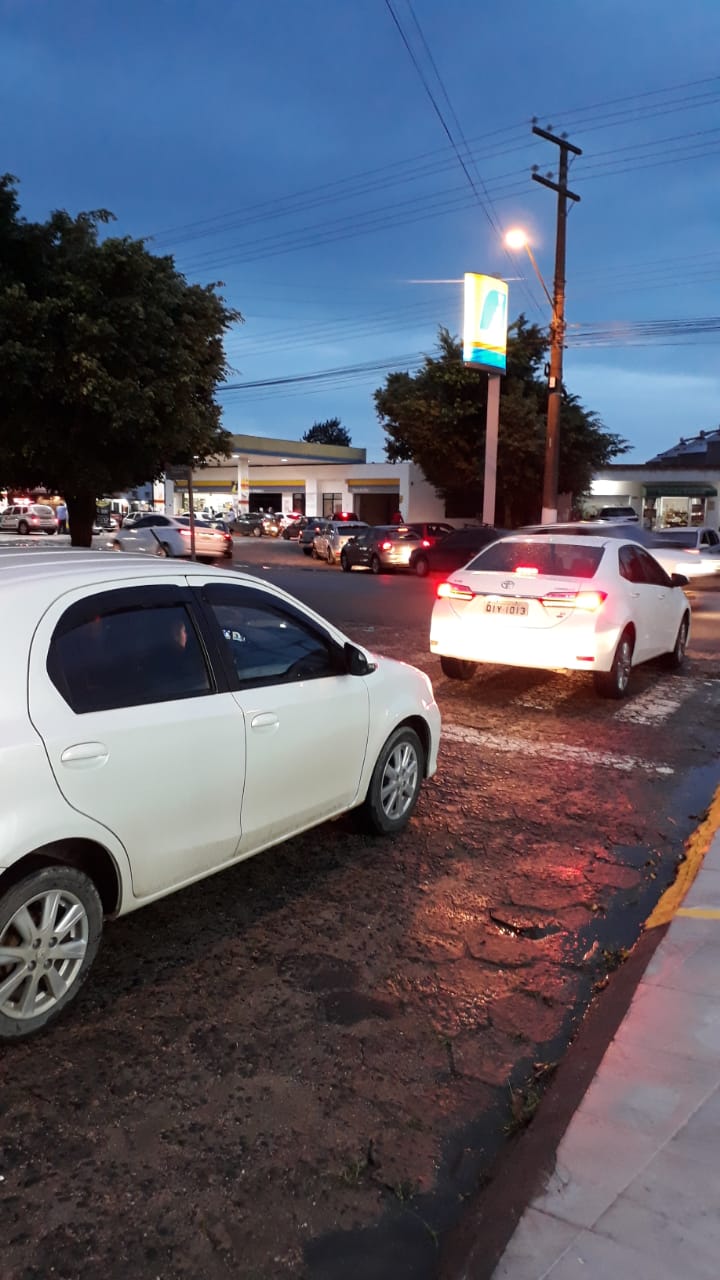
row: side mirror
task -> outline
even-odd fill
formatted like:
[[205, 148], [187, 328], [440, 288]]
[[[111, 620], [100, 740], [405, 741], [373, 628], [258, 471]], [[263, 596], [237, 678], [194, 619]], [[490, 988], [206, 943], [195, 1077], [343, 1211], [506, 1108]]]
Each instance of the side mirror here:
[[346, 642], [344, 647], [345, 669], [348, 674], [356, 676], [363, 676], [368, 674], [374, 669], [368, 661], [365, 654], [350, 642]]
[[688, 577], [679, 573], [673, 573], [671, 576], [672, 586], [683, 588], [690, 585]]

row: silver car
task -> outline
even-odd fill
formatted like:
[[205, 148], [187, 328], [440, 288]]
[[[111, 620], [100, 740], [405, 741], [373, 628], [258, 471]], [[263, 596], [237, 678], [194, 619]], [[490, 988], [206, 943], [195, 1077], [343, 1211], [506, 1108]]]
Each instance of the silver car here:
[[23, 503], [9, 506], [0, 518], [0, 530], [8, 532], [16, 532], [23, 536], [33, 532], [43, 532], [49, 535], [55, 534], [58, 529], [58, 520], [54, 510], [50, 505], [34, 503]]
[[348, 541], [341, 551], [340, 561], [343, 571], [348, 572], [355, 567], [369, 568], [373, 573], [378, 574], [385, 570], [400, 569], [407, 569], [412, 551], [423, 544], [423, 539], [418, 531], [406, 525], [386, 525], [367, 529]]
[[334, 564], [340, 557], [340, 553], [348, 541], [369, 528], [365, 522], [336, 521], [330, 521], [327, 527], [316, 534], [313, 543], [312, 554], [315, 559], [325, 559], [328, 564]]

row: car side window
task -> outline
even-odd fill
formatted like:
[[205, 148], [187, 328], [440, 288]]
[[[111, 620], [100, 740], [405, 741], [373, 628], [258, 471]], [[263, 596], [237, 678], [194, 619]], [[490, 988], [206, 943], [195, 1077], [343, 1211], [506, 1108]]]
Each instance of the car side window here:
[[624, 546], [619, 549], [619, 566], [621, 576], [632, 583], [645, 583], [645, 578], [643, 568], [636, 554], [638, 549], [632, 546]]
[[[90, 598], [70, 607], [55, 628], [48, 653], [47, 669], [54, 686], [77, 715], [209, 695], [214, 689], [204, 651], [190, 613], [184, 604], [177, 602], [153, 605], [136, 602], [139, 593], [130, 591], [105, 593], [97, 604]], [[126, 596], [127, 603], [113, 597]]]
[[650, 585], [665, 586], [669, 586], [671, 581], [668, 575], [658, 561], [642, 548], [638, 547], [635, 552], [640, 565], [640, 570], [643, 576], [643, 580]]
[[330, 638], [294, 611], [275, 601], [269, 594], [223, 584], [208, 584], [203, 590], [203, 596], [220, 633], [220, 641], [230, 662], [229, 676], [235, 675], [238, 686], [242, 688], [293, 682], [330, 677], [338, 674], [337, 652]]

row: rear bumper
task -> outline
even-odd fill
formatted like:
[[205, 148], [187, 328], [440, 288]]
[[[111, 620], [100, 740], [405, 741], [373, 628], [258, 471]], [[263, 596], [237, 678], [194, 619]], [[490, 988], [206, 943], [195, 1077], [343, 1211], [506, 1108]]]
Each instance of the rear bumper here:
[[518, 629], [515, 635], [510, 627], [474, 629], [451, 611], [445, 601], [438, 601], [433, 612], [430, 634], [430, 649], [432, 654], [482, 663], [535, 669], [610, 670], [622, 627], [615, 625], [600, 630], [592, 617], [563, 622], [549, 628]]

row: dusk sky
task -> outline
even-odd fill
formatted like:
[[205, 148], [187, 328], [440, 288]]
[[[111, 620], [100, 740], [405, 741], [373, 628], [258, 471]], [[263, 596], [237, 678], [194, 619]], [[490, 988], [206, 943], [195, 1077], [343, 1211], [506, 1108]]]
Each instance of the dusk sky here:
[[[52, 208], [113, 210], [118, 232], [147, 237], [194, 281], [223, 280], [225, 296], [247, 319], [227, 343], [236, 382], [258, 381], [397, 360], [399, 368], [433, 347], [438, 324], [461, 331], [461, 286], [454, 282], [468, 269], [510, 278], [510, 311], [546, 325], [550, 310], [525, 255], [506, 256], [497, 229], [527, 227], [544, 277], [551, 287], [556, 198], [529, 178], [532, 164], [554, 171], [557, 149], [531, 136], [531, 117], [566, 133], [585, 153], [572, 165], [570, 185], [583, 198], [569, 216], [566, 384], [634, 447], [627, 459], [641, 461], [679, 439], [720, 423], [720, 325], [694, 323], [718, 317], [720, 173], [720, 3], [716, 0], [549, 0], [467, 5], [451, 0], [392, 0], [394, 9], [474, 180], [472, 189], [398, 32], [386, 0], [243, 0], [125, 0], [120, 6], [97, 0], [0, 0], [3, 169], [18, 175], [24, 215], [43, 219]], [[224, 392], [225, 424], [231, 431], [297, 438], [314, 420], [338, 415], [371, 459], [382, 458], [384, 438], [371, 398], [384, 373], [353, 371], [320, 382]]]

